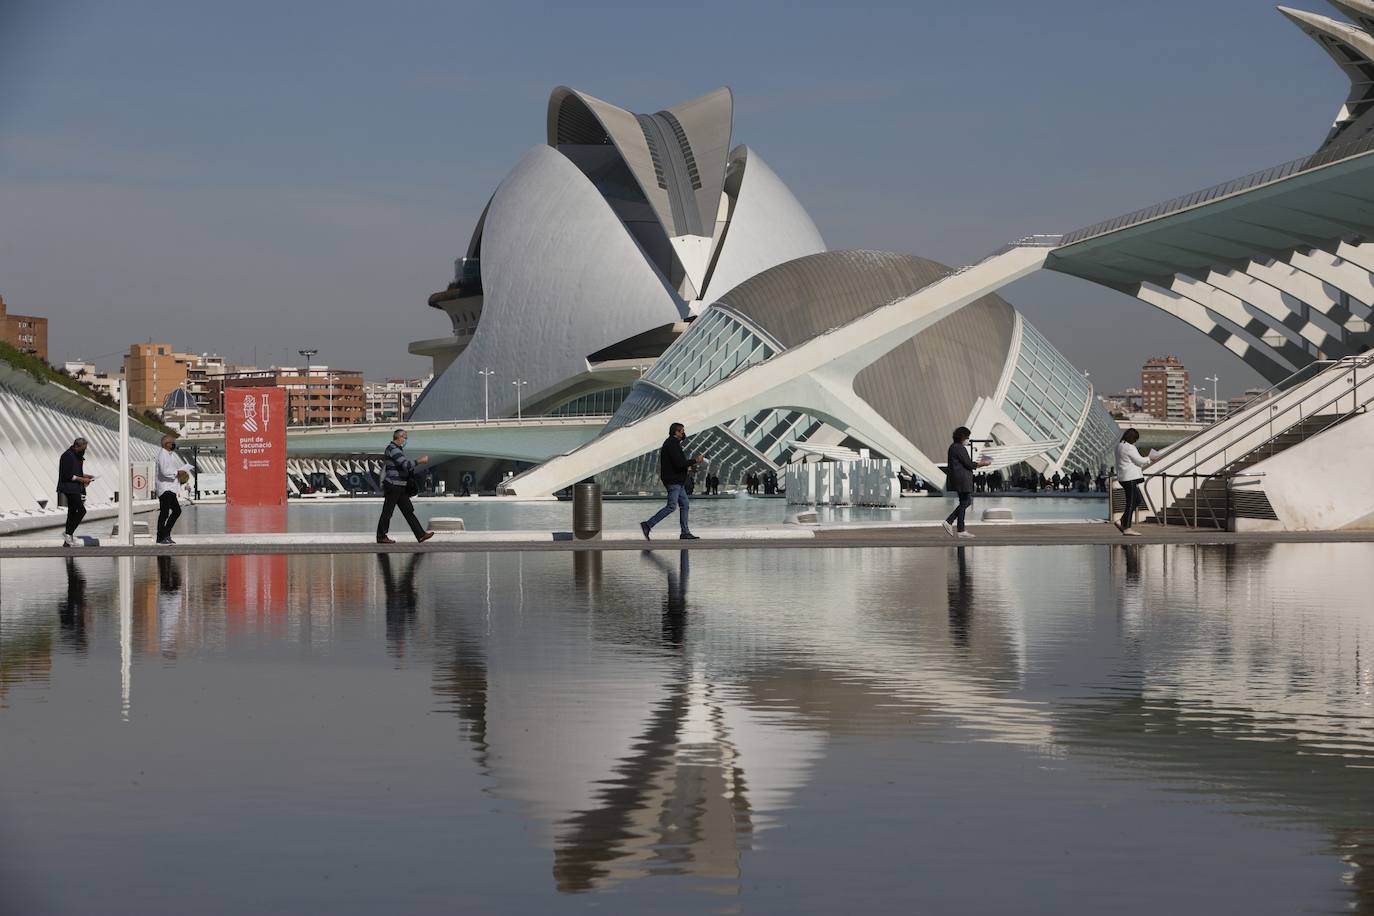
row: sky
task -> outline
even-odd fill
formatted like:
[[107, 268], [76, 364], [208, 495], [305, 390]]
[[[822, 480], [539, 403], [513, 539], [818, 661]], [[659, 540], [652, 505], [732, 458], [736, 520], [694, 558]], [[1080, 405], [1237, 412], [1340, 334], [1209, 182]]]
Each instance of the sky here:
[[[0, 292], [12, 311], [48, 316], [51, 362], [81, 357], [114, 368], [131, 343], [151, 339], [241, 362], [294, 364], [299, 348], [318, 348], [316, 361], [381, 377], [424, 374], [429, 362], [406, 353], [408, 341], [448, 334], [447, 319], [425, 301], [446, 284], [488, 197], [525, 151], [543, 141], [547, 94], [564, 83], [636, 111], [654, 111], [728, 84], [736, 100], [733, 142], [755, 147], [808, 209], [830, 248], [877, 248], [963, 265], [1025, 234], [1066, 231], [1303, 155], [1322, 140], [1349, 86], [1325, 54], [1266, 3], [1253, 0], [1157, 0], [1147, 4], [1075, 0], [867, 3], [526, 3], [135, 0], [0, 0]], [[1079, 279], [1041, 272], [1002, 292], [1105, 392], [1137, 382], [1144, 359], [1169, 352], [1182, 357], [1195, 378], [1218, 374], [1223, 397], [1260, 382], [1249, 368], [1199, 333], [1133, 299]], [[1294, 0], [1298, 6], [1336, 16], [1316, 0]]]

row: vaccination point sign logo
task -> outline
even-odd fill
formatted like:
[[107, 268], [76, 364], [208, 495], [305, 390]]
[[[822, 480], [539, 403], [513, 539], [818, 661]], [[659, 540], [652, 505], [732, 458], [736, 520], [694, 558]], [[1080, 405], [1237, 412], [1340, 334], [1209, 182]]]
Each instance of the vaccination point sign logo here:
[[285, 390], [275, 387], [229, 388], [224, 393], [226, 416], [226, 503], [232, 506], [267, 506], [284, 505], [286, 501], [286, 431]]

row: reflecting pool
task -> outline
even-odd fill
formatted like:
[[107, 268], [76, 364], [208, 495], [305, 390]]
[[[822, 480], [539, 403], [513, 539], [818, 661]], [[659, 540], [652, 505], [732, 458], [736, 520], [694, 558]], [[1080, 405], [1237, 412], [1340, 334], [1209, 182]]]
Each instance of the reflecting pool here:
[[1374, 544], [1208, 547], [1158, 546], [331, 556], [76, 558], [0, 562], [0, 913], [17, 913], [727, 912], [1212, 913], [1374, 912]]
[[[519, 501], [491, 498], [469, 500], [426, 498], [414, 501], [417, 515], [423, 524], [434, 516], [461, 516], [468, 530], [570, 530], [572, 523], [571, 502], [547, 501]], [[379, 499], [332, 499], [328, 500], [291, 500], [287, 507], [287, 530], [294, 532], [373, 532], [382, 505]], [[784, 524], [788, 514], [800, 509], [780, 499], [742, 497], [692, 500], [690, 510], [693, 527], [704, 528], [740, 527]], [[984, 508], [1009, 507], [1021, 521], [1057, 521], [1088, 518], [1099, 519], [1106, 517], [1106, 500], [1088, 497], [996, 497], [978, 495], [970, 518], [976, 520]], [[822, 524], [874, 524], [941, 520], [950, 512], [956, 500], [942, 496], [905, 498], [894, 508], [825, 507], [818, 510]], [[607, 500], [603, 506], [603, 522], [605, 529], [632, 531], [662, 505], [662, 499], [648, 500]], [[222, 502], [188, 506], [177, 523], [176, 534], [219, 534], [225, 531], [226, 510]], [[111, 520], [89, 522], [82, 530], [94, 535], [109, 534]], [[407, 535], [404, 522], [398, 514], [392, 522], [392, 531]], [[53, 539], [52, 530], [28, 533], [24, 538]]]

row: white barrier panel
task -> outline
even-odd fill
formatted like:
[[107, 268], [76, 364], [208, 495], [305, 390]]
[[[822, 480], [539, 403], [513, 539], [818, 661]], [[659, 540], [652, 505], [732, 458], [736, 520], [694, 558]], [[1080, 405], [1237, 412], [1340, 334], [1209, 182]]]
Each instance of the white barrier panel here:
[[785, 474], [787, 502], [796, 505], [814, 505], [882, 507], [896, 506], [900, 497], [900, 486], [895, 465], [890, 460], [860, 459], [852, 461], [832, 461], [788, 464]]
[[[96, 476], [85, 495], [88, 510], [114, 505], [113, 496], [121, 481], [119, 469], [118, 412], [50, 382], [40, 381], [0, 360], [0, 518], [16, 518], [57, 512], [56, 486], [59, 458], [78, 436], [89, 440], [84, 463], [85, 472]], [[129, 450], [134, 461], [149, 468], [157, 455], [159, 433], [135, 423]]]

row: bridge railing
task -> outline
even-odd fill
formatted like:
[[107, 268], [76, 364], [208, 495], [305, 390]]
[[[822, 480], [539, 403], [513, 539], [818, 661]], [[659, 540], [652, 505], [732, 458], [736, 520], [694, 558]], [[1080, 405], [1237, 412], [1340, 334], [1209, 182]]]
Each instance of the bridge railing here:
[[1187, 209], [1208, 202], [1289, 178], [1295, 175], [1367, 153], [1374, 149], [1374, 133], [1362, 139], [1332, 146], [1321, 151], [1301, 157], [1184, 195], [1070, 232], [1063, 237], [1060, 244], [1066, 246]]

